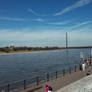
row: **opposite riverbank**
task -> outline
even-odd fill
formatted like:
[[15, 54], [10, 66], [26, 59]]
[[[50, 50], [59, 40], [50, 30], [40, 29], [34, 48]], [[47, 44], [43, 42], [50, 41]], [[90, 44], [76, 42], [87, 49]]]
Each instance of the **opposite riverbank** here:
[[60, 51], [64, 51], [66, 49], [57, 49], [53, 50], [35, 50], [27, 51], [29, 50], [21, 51], [11, 51], [7, 53], [8, 52], [4, 52], [0, 51], [0, 55], [8, 55], [17, 54], [21, 54], [34, 53], [47, 52], [53, 52]]

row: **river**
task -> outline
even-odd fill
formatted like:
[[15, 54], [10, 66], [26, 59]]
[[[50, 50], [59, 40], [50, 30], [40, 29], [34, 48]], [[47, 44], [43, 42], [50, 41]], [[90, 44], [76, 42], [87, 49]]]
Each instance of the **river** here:
[[83, 52], [84, 58], [86, 58], [90, 57], [90, 50], [88, 49], [80, 49], [74, 50], [74, 49], [72, 50], [68, 50], [68, 56], [66, 51], [55, 51], [45, 52], [31, 53], [21, 54], [5, 55], [0, 55], [0, 83], [1, 85], [4, 84], [13, 82], [18, 80], [25, 79], [37, 76], [38, 75], [43, 75], [44, 73], [57, 71], [59, 70], [59, 71], [66, 67], [68, 67], [72, 64], [69, 63], [79, 63], [81, 61], [80, 58], [80, 52]]

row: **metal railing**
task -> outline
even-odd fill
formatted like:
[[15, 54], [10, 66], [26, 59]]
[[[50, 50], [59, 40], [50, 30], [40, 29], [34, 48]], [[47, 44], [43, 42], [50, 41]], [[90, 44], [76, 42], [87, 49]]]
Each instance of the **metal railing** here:
[[17, 81], [13, 83], [8, 84], [0, 86], [0, 92], [18, 92], [20, 90], [24, 90], [28, 88], [29, 87], [38, 85], [44, 82], [49, 81], [54, 78], [56, 78], [57, 79], [60, 75], [65, 76], [66, 73], [72, 74], [70, 73], [75, 72], [79, 69], [79, 64], [74, 64], [73, 67], [68, 67], [64, 69], [60, 70], [62, 71], [57, 71], [50, 73], [45, 74], [42, 76], [37, 76], [34, 78], [30, 78], [23, 80]]

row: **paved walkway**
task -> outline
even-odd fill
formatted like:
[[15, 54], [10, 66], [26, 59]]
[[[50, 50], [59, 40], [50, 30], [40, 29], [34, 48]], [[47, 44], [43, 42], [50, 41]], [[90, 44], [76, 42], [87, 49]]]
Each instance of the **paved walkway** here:
[[55, 92], [92, 92], [92, 74], [90, 75], [85, 77], [77, 81], [66, 86], [62, 88]]
[[[45, 87], [46, 85], [50, 85], [53, 89], [54, 91], [52, 92], [62, 92], [60, 91], [56, 91], [63, 87], [68, 85], [69, 84], [74, 82], [86, 76], [87, 69], [86, 71], [81, 71], [77, 70], [76, 72], [72, 72], [71, 74], [68, 73], [64, 76], [58, 76], [58, 77], [56, 80], [55, 78], [49, 81], [50, 82], [45, 82], [42, 84], [38, 86], [35, 86], [30, 88], [30, 87], [25, 90], [19, 91], [22, 92], [45, 92]], [[92, 72], [92, 67], [88, 67], [90, 68], [87, 70], [91, 70], [91, 74]]]

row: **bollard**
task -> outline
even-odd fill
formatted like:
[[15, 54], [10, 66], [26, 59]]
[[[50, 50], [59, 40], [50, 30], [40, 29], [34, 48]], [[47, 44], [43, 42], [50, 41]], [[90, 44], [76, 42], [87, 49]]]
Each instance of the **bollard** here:
[[80, 64], [79, 64], [76, 66], [77, 70], [80, 70]]
[[63, 69], [63, 72], [62, 70], [63, 73], [63, 77], [65, 74], [65, 69]]
[[8, 88], [7, 91], [10, 92], [10, 84], [8, 84], [7, 87]]
[[36, 84], [39, 85], [39, 77], [37, 75], [36, 80]]
[[26, 80], [24, 80], [24, 91], [26, 88]]
[[69, 69], [69, 74], [71, 74], [71, 66]]
[[75, 73], [76, 71], [76, 64], [75, 66]]
[[47, 81], [49, 81], [49, 74], [47, 72]]
[[56, 80], [57, 78], [57, 70], [56, 72]]

